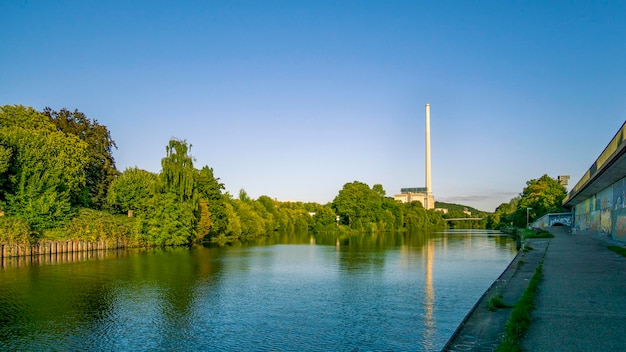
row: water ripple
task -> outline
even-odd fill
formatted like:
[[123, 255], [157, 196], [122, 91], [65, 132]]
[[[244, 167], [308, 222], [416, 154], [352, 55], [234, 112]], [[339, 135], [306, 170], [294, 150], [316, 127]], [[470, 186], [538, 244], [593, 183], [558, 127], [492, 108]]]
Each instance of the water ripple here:
[[347, 240], [338, 247], [327, 245], [279, 245], [209, 250], [151, 252], [104, 260], [25, 267], [14, 270], [0, 270], [0, 350], [127, 350], [314, 351], [438, 351], [473, 304], [510, 261], [514, 253], [488, 236], [455, 236], [440, 237], [412, 246], [393, 246], [382, 248], [351, 248]]

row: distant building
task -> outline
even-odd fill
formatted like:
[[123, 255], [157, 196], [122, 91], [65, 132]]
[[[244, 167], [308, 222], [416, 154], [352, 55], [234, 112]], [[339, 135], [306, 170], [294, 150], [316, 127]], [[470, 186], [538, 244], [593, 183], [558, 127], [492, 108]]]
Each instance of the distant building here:
[[402, 188], [400, 194], [395, 194], [394, 199], [403, 203], [409, 203], [414, 201], [418, 201], [422, 204], [425, 209], [435, 209], [435, 203], [434, 196], [425, 188]]
[[425, 175], [426, 187], [404, 188], [401, 189], [401, 193], [394, 195], [394, 199], [403, 203], [409, 203], [415, 201], [419, 201], [426, 210], [435, 209], [435, 201], [432, 193], [431, 174], [431, 154], [430, 149], [431, 145], [430, 140], [430, 104], [426, 104], [425, 109], [425, 152], [426, 156]]
[[567, 187], [569, 182], [570, 176], [562, 175], [558, 176], [557, 175], [557, 180], [562, 186]]

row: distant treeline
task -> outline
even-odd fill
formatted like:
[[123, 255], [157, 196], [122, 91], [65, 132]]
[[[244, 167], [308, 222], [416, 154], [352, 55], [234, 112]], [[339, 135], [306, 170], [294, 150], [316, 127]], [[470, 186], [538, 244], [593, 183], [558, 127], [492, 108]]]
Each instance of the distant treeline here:
[[190, 151], [191, 146], [184, 140], [171, 139], [166, 147], [159, 174], [131, 167], [121, 172], [116, 169], [112, 151], [116, 146], [107, 128], [79, 111], [45, 109], [41, 111], [18, 105], [0, 106], [0, 243], [36, 243], [42, 240], [71, 240], [86, 241], [121, 240], [131, 246], [180, 245], [201, 241], [223, 242], [266, 235], [276, 232], [303, 231], [336, 231], [381, 232], [445, 226], [444, 213], [424, 209], [419, 202], [402, 204], [387, 196], [381, 185], [370, 186], [357, 181], [346, 184], [330, 204], [280, 202], [267, 196], [251, 199], [242, 189], [236, 197], [224, 191], [225, 187], [209, 166], [195, 168]]
[[526, 186], [520, 194], [512, 199], [507, 203], [503, 203], [497, 207], [494, 213], [488, 216], [487, 226], [494, 229], [498, 229], [510, 227], [515, 227], [522, 228], [548, 213], [557, 213], [570, 211], [562, 206], [563, 201], [567, 194], [566, 188], [556, 179], [545, 174], [539, 178], [527, 181]]

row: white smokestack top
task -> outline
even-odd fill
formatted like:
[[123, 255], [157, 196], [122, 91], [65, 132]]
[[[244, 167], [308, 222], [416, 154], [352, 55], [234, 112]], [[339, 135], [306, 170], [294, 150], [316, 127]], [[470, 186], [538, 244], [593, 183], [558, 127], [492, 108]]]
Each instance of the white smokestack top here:
[[432, 190], [431, 177], [431, 162], [430, 139], [430, 104], [426, 104], [425, 108], [425, 112], [426, 126], [425, 124], [426, 142], [426, 178], [425, 176], [426, 184], [426, 188], [427, 194], [431, 194]]

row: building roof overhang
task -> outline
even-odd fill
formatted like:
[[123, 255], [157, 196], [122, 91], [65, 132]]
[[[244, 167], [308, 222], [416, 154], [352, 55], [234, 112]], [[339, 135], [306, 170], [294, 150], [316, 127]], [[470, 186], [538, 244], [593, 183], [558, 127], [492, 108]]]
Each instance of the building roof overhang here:
[[581, 179], [569, 193], [563, 202], [563, 206], [570, 208], [608, 187], [626, 176], [626, 121], [606, 148]]

